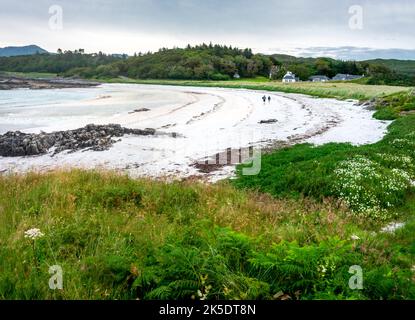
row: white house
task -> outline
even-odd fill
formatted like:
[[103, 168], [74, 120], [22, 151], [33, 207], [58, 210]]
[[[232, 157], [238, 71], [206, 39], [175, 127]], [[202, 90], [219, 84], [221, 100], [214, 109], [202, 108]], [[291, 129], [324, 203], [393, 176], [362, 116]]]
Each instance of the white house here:
[[296, 82], [297, 80], [295, 74], [291, 73], [293, 72], [288, 71], [284, 77], [283, 76], [282, 82], [285, 83], [289, 83]]

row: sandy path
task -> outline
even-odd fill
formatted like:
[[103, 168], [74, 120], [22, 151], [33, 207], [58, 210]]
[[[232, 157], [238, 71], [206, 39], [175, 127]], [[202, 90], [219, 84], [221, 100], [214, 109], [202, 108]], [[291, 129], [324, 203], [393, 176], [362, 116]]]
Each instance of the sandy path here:
[[[156, 137], [125, 137], [108, 151], [100, 152], [92, 151], [34, 157], [0, 158], [0, 171], [46, 170], [63, 166], [73, 166], [89, 168], [100, 167], [123, 170], [134, 176], [156, 176], [171, 175], [181, 177], [203, 174], [191, 165], [198, 160], [206, 158], [230, 148], [236, 149], [249, 147], [264, 148], [276, 141], [289, 144], [303, 142], [320, 143], [333, 142], [350, 142], [354, 144], [373, 143], [382, 138], [389, 123], [372, 119], [373, 112], [364, 109], [353, 102], [328, 99], [318, 99], [302, 95], [262, 92], [247, 90], [208, 88], [193, 88], [137, 85], [104, 85], [98, 88], [83, 90], [81, 97], [77, 97], [78, 92], [68, 89], [59, 92], [53, 91], [38, 97], [36, 92], [19, 92], [12, 103], [0, 94], [0, 134], [15, 126], [25, 132], [52, 131], [78, 128], [90, 123], [101, 124], [116, 123], [133, 128], [155, 128], [168, 132], [179, 132], [184, 138]], [[233, 169], [232, 165], [210, 174], [211, 179], [231, 176]], [[149, 108], [148, 112], [130, 113], [141, 107]], [[278, 121], [270, 124], [259, 124], [260, 121], [274, 119]], [[273, 99], [264, 104], [261, 98], [265, 94]], [[30, 99], [37, 102], [30, 104]]]

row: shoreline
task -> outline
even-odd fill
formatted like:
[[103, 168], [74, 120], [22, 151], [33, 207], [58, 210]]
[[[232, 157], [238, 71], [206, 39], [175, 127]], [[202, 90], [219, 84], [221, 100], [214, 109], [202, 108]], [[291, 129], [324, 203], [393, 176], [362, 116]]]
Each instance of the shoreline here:
[[[261, 98], [263, 91], [194, 87], [191, 91], [184, 87], [165, 87], [154, 85], [103, 85], [92, 91], [99, 98], [76, 101], [76, 108], [87, 114], [103, 108], [110, 108], [108, 115], [100, 116], [94, 121], [84, 123], [75, 116], [72, 121], [60, 123], [48, 120], [49, 127], [40, 127], [36, 129], [44, 132], [74, 130], [90, 123], [98, 125], [118, 124], [133, 129], [153, 128], [167, 133], [176, 132], [182, 137], [178, 139], [158, 136], [140, 137], [126, 136], [112, 146], [110, 150], [100, 152], [83, 150], [72, 153], [60, 153], [51, 158], [49, 154], [34, 157], [0, 158], [0, 165], [13, 171], [31, 171], [36, 167], [43, 171], [62, 166], [89, 168], [100, 167], [125, 171], [132, 177], [149, 176], [174, 176], [178, 179], [199, 176], [203, 179], [216, 180], [233, 176], [237, 162], [233, 162], [230, 166], [221, 166], [216, 163], [212, 169], [202, 165], [200, 171], [194, 164], [221, 154], [226, 153], [228, 149], [235, 150], [254, 146], [267, 152], [301, 143], [323, 144], [329, 142], [349, 142], [353, 144], [364, 144], [379, 141], [384, 135], [387, 123], [375, 120], [372, 116], [373, 112], [354, 102], [329, 99], [317, 99], [301, 94], [267, 93], [273, 97], [271, 104], [263, 104]], [[47, 113], [55, 107], [48, 106], [39, 110], [40, 119], [48, 118]], [[68, 105], [68, 116], [72, 117], [76, 109], [72, 106], [75, 102]], [[362, 127], [362, 133], [358, 135], [352, 131], [355, 126]], [[141, 108], [148, 108], [146, 112], [132, 112]], [[162, 95], [166, 97], [163, 103], [153, 98], [159, 99]], [[22, 129], [27, 133], [34, 131]], [[107, 99], [98, 99], [104, 95]], [[115, 118], [113, 112], [118, 113]]]

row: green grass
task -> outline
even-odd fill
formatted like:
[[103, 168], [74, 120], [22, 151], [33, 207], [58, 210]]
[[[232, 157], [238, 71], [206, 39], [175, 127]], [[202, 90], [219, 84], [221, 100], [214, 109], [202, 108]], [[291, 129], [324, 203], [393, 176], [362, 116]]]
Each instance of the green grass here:
[[211, 87], [234, 88], [241, 88], [257, 90], [275, 91], [289, 93], [298, 93], [305, 94], [317, 97], [327, 98], [348, 99], [367, 100], [388, 95], [399, 92], [408, 92], [412, 88], [403, 87], [366, 85], [347, 82], [325, 83], [299, 82], [297, 83], [285, 84], [278, 81], [271, 81], [262, 77], [254, 79], [243, 79], [227, 81], [203, 81], [181, 80], [139, 80], [126, 78], [104, 79], [99, 79], [100, 81], [112, 83], [131, 83], [146, 84], [169, 85], [192, 86]]
[[28, 72], [11, 72], [2, 71], [0, 72], [0, 76], [2, 75], [7, 76], [11, 76], [25, 78], [53, 78], [57, 76], [57, 74], [49, 73]]
[[[192, 180], [169, 183], [144, 179], [134, 180], [114, 172], [73, 170], [0, 176], [0, 299], [282, 299], [415, 299], [415, 191], [409, 180], [415, 179], [415, 115], [405, 115], [396, 120], [383, 140], [375, 144], [357, 147], [346, 144], [328, 144], [323, 146], [299, 145], [263, 155], [262, 170], [258, 176], [239, 176], [236, 180], [207, 185]], [[49, 266], [58, 265], [63, 269], [63, 290], [49, 290]], [[349, 287], [350, 267], [356, 265], [363, 269], [364, 290], [353, 290]], [[407, 95], [398, 94], [384, 98], [393, 110], [407, 109]], [[381, 228], [392, 221], [406, 222], [405, 226], [393, 233], [380, 232]], [[45, 236], [35, 240], [24, 238], [25, 231], [38, 227]], [[337, 94], [349, 98], [346, 92], [358, 87], [338, 83]], [[384, 88], [371, 86], [373, 91], [364, 93], [366, 98], [384, 94]], [[306, 90], [323, 90], [321, 83]], [[264, 79], [257, 79], [256, 87], [262, 88]]]
[[393, 120], [397, 119], [400, 115], [410, 113], [415, 113], [415, 89], [405, 92], [400, 92], [396, 93], [383, 97], [379, 97], [375, 99], [377, 111], [374, 115], [375, 118], [382, 120]]
[[[372, 223], [354, 216], [328, 199], [323, 203], [308, 199], [277, 199], [258, 193], [238, 190], [226, 183], [209, 186], [193, 182], [167, 183], [144, 180], [133, 180], [115, 173], [73, 170], [43, 174], [13, 175], [0, 177], [0, 299], [271, 299], [280, 292], [299, 299], [406, 299], [415, 298], [413, 282], [410, 269], [414, 263], [415, 249], [412, 235], [415, 230], [414, 219], [395, 235], [377, 233], [382, 223]], [[365, 272], [365, 290], [355, 292], [348, 287], [349, 267], [360, 264]], [[63, 267], [63, 291], [53, 291], [48, 288], [49, 268], [52, 264]], [[24, 231], [38, 227], [45, 235], [34, 241], [24, 238]], [[353, 234], [358, 235], [361, 240], [350, 240]]]
[[[413, 186], [399, 187], [400, 177], [395, 171], [404, 172], [413, 179], [415, 158], [415, 115], [399, 118], [390, 128], [388, 135], [377, 144], [355, 147], [345, 144], [330, 144], [319, 147], [300, 145], [263, 156], [261, 175], [250, 177], [240, 176], [236, 181], [207, 185], [191, 181], [167, 183], [143, 179], [135, 180], [112, 172], [72, 170], [43, 174], [7, 175], [0, 178], [0, 299], [277, 299], [288, 296], [293, 299], [415, 299], [415, 195]], [[64, 291], [53, 291], [48, 288], [49, 268], [59, 264], [64, 270]], [[364, 290], [353, 290], [349, 288], [350, 267], [356, 265], [363, 269]], [[383, 233], [379, 230], [391, 221], [405, 221], [406, 225], [394, 233]], [[24, 238], [24, 231], [38, 227], [45, 235], [34, 241]], [[364, 158], [363, 166], [346, 167], [353, 158], [357, 163]], [[367, 203], [366, 194], [372, 194], [379, 203]], [[361, 204], [371, 205], [373, 210], [359, 211]], [[347, 204], [348, 196], [359, 201]], [[338, 182], [344, 184], [340, 190], [335, 187]]]

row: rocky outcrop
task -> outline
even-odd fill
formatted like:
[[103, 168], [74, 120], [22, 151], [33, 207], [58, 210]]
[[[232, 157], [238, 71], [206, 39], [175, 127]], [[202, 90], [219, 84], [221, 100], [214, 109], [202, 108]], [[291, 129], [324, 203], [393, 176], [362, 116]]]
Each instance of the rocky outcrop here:
[[0, 90], [4, 90], [21, 89], [23, 88], [28, 89], [50, 89], [73, 88], [85, 88], [92, 87], [100, 85], [100, 83], [74, 79], [55, 78], [49, 79], [35, 79], [23, 78], [4, 76], [0, 76]]
[[372, 111], [376, 110], [377, 104], [382, 102], [377, 100], [379, 99], [373, 98], [373, 99], [366, 101], [360, 105], [368, 110]]
[[55, 154], [68, 150], [72, 152], [80, 150], [86, 150], [101, 151], [108, 150], [116, 142], [113, 138], [120, 137], [127, 135], [151, 136], [158, 135], [169, 135], [176, 138], [178, 135], [174, 133], [170, 134], [157, 132], [155, 129], [133, 129], [125, 128], [115, 124], [105, 125], [95, 125], [91, 124], [79, 129], [73, 130], [54, 132], [50, 133], [30, 134], [23, 133], [19, 131], [13, 132], [9, 132], [0, 136], [0, 156], [6, 157], [29, 156], [47, 154], [52, 147]]

